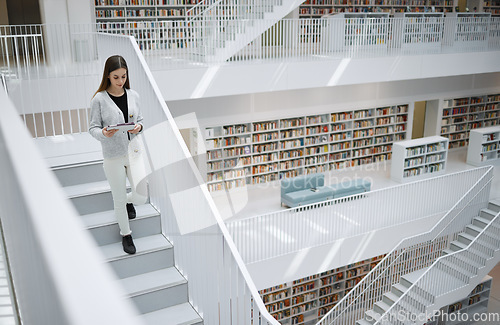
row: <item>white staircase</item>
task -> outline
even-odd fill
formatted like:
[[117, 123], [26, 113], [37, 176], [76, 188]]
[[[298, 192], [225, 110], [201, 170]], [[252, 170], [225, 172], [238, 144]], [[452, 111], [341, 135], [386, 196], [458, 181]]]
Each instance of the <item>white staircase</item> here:
[[[458, 235], [456, 240], [450, 243], [450, 248], [443, 251], [443, 257], [439, 259], [429, 267], [402, 276], [400, 282], [392, 286], [391, 291], [384, 294], [382, 300], [375, 303], [373, 309], [365, 312], [365, 318], [357, 321], [357, 325], [392, 324], [423, 324], [427, 321], [418, 315], [431, 315], [436, 312], [442, 307], [461, 299], [472, 291], [500, 260], [500, 201], [490, 201], [487, 208], [481, 210], [479, 214], [472, 219], [472, 223], [466, 226], [463, 232]], [[416, 322], [397, 316], [408, 312]]]
[[197, 42], [202, 52], [197, 54], [205, 56], [206, 62], [221, 62], [226, 61], [236, 54], [242, 49], [296, 8], [305, 1], [303, 0], [248, 0], [244, 1], [230, 0], [206, 0], [201, 2], [187, 13], [187, 20], [197, 26]]
[[204, 322], [188, 301], [188, 282], [174, 266], [174, 249], [170, 242], [161, 234], [161, 218], [157, 210], [150, 204], [136, 206], [137, 217], [130, 222], [137, 251], [135, 255], [129, 255], [123, 251], [117, 223], [114, 216], [112, 198], [108, 183], [103, 172], [102, 161], [91, 162], [52, 168], [82, 218], [84, 223], [101, 249], [107, 261], [112, 267], [128, 295], [132, 300], [141, 314], [145, 324], [178, 324], [188, 325], [193, 324], [200, 325]]

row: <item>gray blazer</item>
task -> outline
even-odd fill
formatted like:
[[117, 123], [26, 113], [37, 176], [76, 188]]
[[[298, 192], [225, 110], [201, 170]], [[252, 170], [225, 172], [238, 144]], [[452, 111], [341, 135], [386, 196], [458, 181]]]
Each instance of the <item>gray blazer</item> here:
[[[128, 154], [129, 139], [126, 131], [118, 131], [113, 137], [109, 138], [102, 133], [102, 129], [107, 126], [120, 123], [126, 123], [122, 112], [110, 97], [106, 91], [101, 91], [95, 95], [91, 102], [91, 105], [89, 132], [92, 136], [101, 142], [103, 155], [104, 158], [111, 158], [125, 156]], [[127, 93], [128, 112], [129, 114], [128, 122], [133, 122], [137, 124], [142, 124], [143, 118], [140, 111], [139, 98], [138, 93], [130, 89], [124, 89]], [[130, 134], [131, 141], [136, 135]], [[142, 129], [140, 133], [144, 130]]]

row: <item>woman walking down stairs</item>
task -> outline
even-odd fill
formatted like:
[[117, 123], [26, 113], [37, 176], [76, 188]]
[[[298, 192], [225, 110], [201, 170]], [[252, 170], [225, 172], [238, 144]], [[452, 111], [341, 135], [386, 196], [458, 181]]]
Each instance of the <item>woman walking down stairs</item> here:
[[137, 217], [131, 221], [131, 226], [137, 251], [133, 256], [123, 252], [122, 244], [113, 210], [113, 203], [110, 190], [103, 171], [102, 161], [89, 162], [52, 168], [81, 217], [85, 225], [92, 235], [107, 261], [115, 272], [129, 297], [133, 301], [142, 317], [145, 324], [202, 325], [203, 321], [200, 316], [189, 303], [188, 294], [188, 282], [174, 266], [174, 248], [161, 232], [161, 216], [151, 204], [145, 204], [136, 207]]
[[[489, 201], [488, 207], [480, 210], [479, 214], [471, 219], [471, 223], [466, 226], [450, 244], [448, 249], [443, 250], [443, 257], [437, 260], [429, 267], [402, 276], [400, 282], [392, 286], [391, 291], [384, 294], [382, 300], [375, 303], [373, 309], [366, 311], [364, 319], [359, 320], [355, 323], [359, 325], [380, 324], [404, 324], [404, 319], [398, 318], [394, 315], [410, 315], [412, 319], [422, 319], [418, 316], [425, 309], [425, 315], [431, 315], [443, 306], [450, 304], [464, 297], [473, 290], [476, 286], [500, 260], [500, 200]], [[424, 324], [426, 319], [414, 324]], [[391, 314], [395, 317], [387, 317]]]

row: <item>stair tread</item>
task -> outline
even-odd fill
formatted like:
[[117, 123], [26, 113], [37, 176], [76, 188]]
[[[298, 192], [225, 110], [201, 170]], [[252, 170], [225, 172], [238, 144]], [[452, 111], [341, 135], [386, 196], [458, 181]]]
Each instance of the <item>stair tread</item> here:
[[481, 232], [482, 230], [483, 229], [475, 225], [471, 224], [470, 224], [465, 227], [468, 228], [469, 228], [477, 232]]
[[428, 268], [424, 268], [407, 274], [402, 276], [404, 279], [413, 284], [420, 276], [428, 270]]
[[[89, 214], [82, 216], [83, 222], [87, 228], [91, 228], [103, 225], [109, 224], [113, 224], [117, 223], [114, 213], [114, 210], [108, 210], [106, 211]], [[158, 211], [154, 207], [149, 204], [145, 204], [143, 205], [135, 206], [136, 211], [137, 215], [137, 218], [141, 218], [154, 216], [159, 215]]]
[[86, 195], [106, 192], [110, 191], [110, 187], [107, 179], [106, 181], [94, 182], [75, 185], [69, 186], [64, 187], [64, 190], [69, 198], [84, 196]]
[[493, 216], [497, 216], [495, 215], [499, 212], [497, 212], [488, 208], [484, 208], [480, 210], [482, 211], [480, 212], [483, 212], [489, 214]]
[[356, 324], [359, 325], [369, 325], [373, 324], [371, 323], [365, 319], [360, 319], [356, 321]]
[[457, 239], [457, 241], [454, 241], [450, 244], [452, 244], [461, 248], [462, 249], [464, 249], [469, 245], [461, 242], [460, 243]]
[[486, 219], [479, 216], [477, 216], [473, 218], [484, 223], [488, 224], [492, 221], [487, 219]]
[[[69, 198], [73, 198], [78, 197], [95, 194], [110, 192], [110, 188], [108, 180], [103, 180], [105, 181], [91, 182], [82, 184], [67, 186], [64, 187], [64, 191]], [[127, 178], [126, 183], [127, 188], [131, 187]]]
[[460, 233], [459, 236], [461, 236], [472, 241], [473, 240], [477, 237], [470, 234], [464, 233]]
[[[158, 235], [146, 236], [147, 237], [134, 238], [134, 243], [137, 250], [136, 255], [146, 253], [160, 249], [171, 248], [172, 246], [168, 240], [161, 234], [156, 234]], [[123, 251], [122, 242], [112, 244], [100, 246], [102, 252], [107, 260], [111, 260], [133, 256], [128, 254]]]
[[132, 296], [152, 291], [154, 289], [170, 287], [186, 283], [187, 281], [179, 272], [175, 267], [171, 267], [140, 274], [122, 279], [120, 281], [128, 294]]
[[187, 325], [194, 324], [198, 323], [202, 321], [200, 317], [189, 303], [185, 303], [144, 314], [141, 316], [145, 323], [146, 324], [157, 325], [155, 324], [174, 325]]
[[390, 300], [394, 302], [396, 302], [399, 298], [399, 296], [398, 296], [392, 292], [390, 291], [385, 293], [384, 292], [384, 296], [385, 296]]

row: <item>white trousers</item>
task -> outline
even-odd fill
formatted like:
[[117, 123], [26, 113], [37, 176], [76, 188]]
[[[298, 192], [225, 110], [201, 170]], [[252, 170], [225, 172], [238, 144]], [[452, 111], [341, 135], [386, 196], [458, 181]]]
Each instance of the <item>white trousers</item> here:
[[[103, 165], [105, 174], [110, 185], [113, 199], [115, 216], [117, 220], [120, 230], [120, 235], [125, 236], [131, 234], [131, 232], [126, 205], [128, 203], [132, 203], [137, 205], [144, 204], [148, 198], [137, 193], [137, 188], [131, 175], [131, 170], [128, 155], [121, 157], [103, 159]], [[126, 184], [126, 178], [128, 178], [131, 186], [131, 192], [127, 193]], [[147, 189], [141, 189], [139, 193], [146, 193]], [[143, 186], [147, 186], [143, 181]]]

